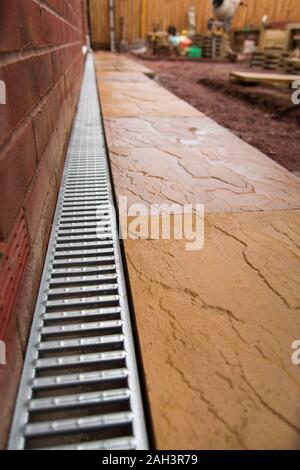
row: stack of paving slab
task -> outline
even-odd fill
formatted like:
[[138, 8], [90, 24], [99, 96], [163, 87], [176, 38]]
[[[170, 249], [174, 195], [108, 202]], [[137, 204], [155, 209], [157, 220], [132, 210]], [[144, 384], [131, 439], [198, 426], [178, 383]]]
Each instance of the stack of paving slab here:
[[185, 251], [185, 240], [124, 240], [124, 248], [155, 439], [159, 449], [289, 449], [300, 448], [300, 368], [292, 363], [292, 343], [300, 337], [300, 180], [259, 152], [147, 77], [151, 71], [121, 56], [100, 53], [95, 56], [99, 89], [116, 198], [127, 195], [128, 203], [159, 204], [205, 204], [205, 244], [201, 251]]
[[264, 68], [268, 70], [277, 70], [280, 68], [281, 64], [282, 57], [283, 51], [280, 49], [268, 49], [270, 50], [265, 50], [265, 55]]
[[[202, 38], [202, 47], [203, 57], [208, 58], [213, 58], [213, 52], [214, 46], [215, 48], [215, 57], [220, 57], [224, 56], [225, 52], [224, 47], [224, 40], [223, 36], [215, 35], [217, 36], [209, 35], [203, 35]], [[214, 40], [215, 42], [215, 46], [213, 44]]]
[[282, 70], [284, 65], [284, 60], [290, 56], [290, 54], [282, 49], [278, 48], [269, 48], [262, 50], [258, 50], [253, 53], [251, 60], [251, 67], [259, 67], [263, 68], [267, 70]]
[[284, 60], [283, 68], [286, 73], [290, 73], [299, 75], [300, 73], [300, 60], [299, 58], [295, 58], [289, 57]]

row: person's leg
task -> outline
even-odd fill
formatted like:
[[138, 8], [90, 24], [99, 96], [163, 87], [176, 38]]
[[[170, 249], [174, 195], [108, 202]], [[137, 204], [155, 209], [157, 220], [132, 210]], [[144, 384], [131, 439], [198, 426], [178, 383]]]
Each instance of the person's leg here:
[[225, 20], [224, 23], [224, 28], [227, 33], [229, 33], [231, 29], [231, 24], [232, 18], [229, 18]]
[[227, 57], [230, 58], [228, 59], [233, 61], [236, 59], [236, 55], [232, 49], [231, 46], [231, 24], [232, 18], [231, 18], [224, 20], [224, 31], [225, 29], [224, 39], [226, 43], [225, 50], [226, 48]]

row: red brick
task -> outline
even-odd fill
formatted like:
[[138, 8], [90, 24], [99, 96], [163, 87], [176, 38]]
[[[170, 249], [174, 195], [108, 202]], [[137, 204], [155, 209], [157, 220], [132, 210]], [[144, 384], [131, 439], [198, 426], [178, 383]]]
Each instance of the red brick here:
[[42, 38], [41, 15], [41, 11], [39, 5], [31, 0], [18, 0], [18, 6], [17, 8], [19, 16], [19, 27], [21, 44], [22, 48], [27, 48], [41, 45]]
[[57, 82], [62, 75], [64, 71], [65, 67], [65, 61], [63, 57], [64, 49], [60, 49], [52, 52], [51, 57], [53, 78], [54, 82]]
[[34, 57], [26, 60], [15, 62], [4, 67], [4, 75], [7, 88], [7, 105], [9, 106], [13, 126], [17, 126], [22, 118], [32, 110], [37, 104], [39, 100], [39, 96], [34, 64]]
[[27, 48], [38, 45], [41, 41], [41, 25], [40, 6], [31, 0], [2, 0], [0, 4], [0, 51], [6, 51], [17, 50], [21, 48]]
[[[10, 114], [10, 110], [8, 104], [0, 104], [0, 124], [1, 122], [0, 129], [0, 145], [12, 130], [12, 126]], [[4, 81], [5, 84], [5, 79], [4, 74], [2, 69], [0, 67], [0, 80]]]
[[[57, 187], [59, 188], [61, 184], [62, 178], [64, 171], [64, 158], [63, 160], [59, 170], [56, 174], [56, 179]], [[65, 155], [63, 152], [62, 156], [65, 157]]]
[[72, 65], [70, 65], [66, 71], [64, 76], [65, 78], [65, 85], [66, 93], [70, 93], [71, 91], [74, 78], [73, 73]]
[[34, 130], [38, 159], [40, 159], [43, 152], [48, 142], [50, 136], [53, 130], [53, 125], [51, 111], [50, 103], [53, 97], [51, 93], [47, 100], [43, 105], [43, 106], [37, 113], [33, 118]]
[[51, 135], [47, 146], [41, 158], [41, 160], [45, 163], [48, 175], [51, 181], [54, 176], [57, 172], [58, 174], [61, 163], [61, 159], [62, 155], [59, 151], [59, 147], [57, 133], [55, 128]]
[[57, 50], [52, 53], [52, 63], [53, 73], [56, 81], [69, 68], [79, 51], [81, 51], [81, 45], [75, 45], [77, 46], [71, 45], [73, 46], [68, 46]]
[[53, 86], [54, 82], [53, 78], [51, 54], [50, 53], [41, 55], [35, 57], [34, 62], [35, 73], [40, 97], [43, 97], [49, 89]]
[[88, 33], [88, 15], [87, 4], [86, 0], [83, 0], [82, 3], [82, 19], [81, 17], [82, 25], [83, 43], [86, 44], [86, 37]]
[[49, 190], [50, 184], [50, 180], [45, 162], [42, 161], [39, 165], [33, 180], [28, 191], [25, 201], [24, 207], [27, 224], [31, 243], [35, 240], [35, 237], [40, 220], [47, 195]]
[[75, 26], [78, 27], [78, 20], [75, 14], [73, 9], [72, 8], [69, 4], [70, 3], [66, 3], [66, 14], [65, 16], [68, 21], [69, 22]]
[[23, 201], [29, 185], [35, 171], [37, 162], [35, 145], [32, 126], [31, 122], [20, 136], [17, 141], [10, 146], [0, 159], [0, 198], [1, 202], [0, 221], [0, 239], [5, 239], [9, 233], [18, 213]]
[[40, 281], [44, 260], [46, 253], [53, 218], [53, 214], [57, 197], [57, 189], [54, 184], [50, 184], [50, 190], [45, 201], [42, 212], [40, 215], [40, 221], [35, 236], [34, 243], [31, 242], [31, 247], [29, 259], [27, 267], [19, 293], [15, 308], [15, 313], [18, 319], [18, 327], [21, 338], [21, 343], [25, 346], [27, 343], [28, 335], [30, 327]]
[[11, 0], [7, 1], [1, 1], [0, 4], [0, 51], [8, 51], [20, 49], [21, 43], [19, 24], [18, 7], [19, 0]]
[[57, 122], [57, 131], [59, 146], [61, 153], [65, 148], [65, 144], [70, 130], [72, 119], [72, 115], [71, 117], [72, 110], [71, 97], [72, 96], [68, 95], [62, 105], [60, 109], [60, 111]]
[[46, 0], [46, 3], [55, 11], [62, 16], [66, 18], [67, 16], [67, 5], [65, 1], [66, 0]]
[[42, 26], [43, 36], [43, 43], [46, 45], [57, 45], [62, 44], [67, 41], [65, 41], [65, 24], [62, 19], [61, 19], [54, 14], [50, 12], [44, 8], [42, 8], [41, 13]]
[[[0, 249], [2, 239], [6, 239], [10, 232], [20, 209], [24, 208], [31, 244], [30, 260], [23, 283], [18, 293], [18, 300], [14, 313], [13, 332], [20, 331], [21, 335], [16, 342], [17, 346], [17, 356], [13, 362], [17, 366], [8, 368], [9, 372], [4, 379], [6, 388], [2, 388], [7, 395], [0, 405], [0, 447], [4, 446], [8, 431], [22, 362], [22, 354], [25, 350], [44, 257], [46, 250], [58, 188], [63, 169], [63, 161], [78, 94], [82, 71], [82, 59], [80, 42], [84, 41], [82, 0], [44, 0], [40, 2], [31, 0], [0, 0], [0, 51], [18, 51], [18, 55], [9, 57], [16, 59], [16, 63], [10, 63], [0, 70], [0, 76], [7, 84], [7, 105], [0, 108], [0, 145], [2, 149], [0, 156]], [[58, 46], [51, 54], [39, 55], [32, 53], [32, 57], [25, 60], [19, 60], [23, 50], [40, 49], [41, 53], [44, 46]], [[15, 141], [11, 135], [11, 143], [9, 148], [3, 147], [9, 143], [9, 133], [18, 133], [18, 128], [31, 115], [32, 122]], [[69, 70], [67, 80], [69, 94], [65, 88], [65, 80], [64, 73]], [[37, 107], [44, 100], [42, 109], [37, 113]], [[3, 383], [0, 369], [0, 389]], [[70, 45], [77, 41], [77, 45]]]
[[61, 107], [65, 99], [66, 92], [65, 89], [65, 83], [63, 77], [62, 77], [56, 85], [53, 91], [52, 95], [53, 97], [51, 105], [51, 113], [53, 125], [56, 126]]
[[[42, 108], [37, 113], [34, 118], [34, 127], [38, 156], [39, 160], [40, 159], [48, 142], [49, 138], [57, 124], [58, 118], [65, 99], [66, 93], [64, 77], [63, 76], [56, 85], [50, 92], [46, 102], [44, 103]], [[72, 100], [75, 101], [75, 88], [71, 81], [71, 75], [72, 71], [70, 68], [69, 75], [69, 88], [72, 89]], [[77, 89], [76, 100], [78, 96], [78, 91]], [[73, 77], [73, 81], [77, 79]]]

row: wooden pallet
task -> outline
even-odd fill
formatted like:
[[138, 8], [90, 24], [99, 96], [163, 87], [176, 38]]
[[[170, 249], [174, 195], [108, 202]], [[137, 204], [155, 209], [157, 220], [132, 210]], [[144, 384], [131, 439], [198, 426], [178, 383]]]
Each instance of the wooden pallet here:
[[224, 55], [224, 37], [222, 36], [204, 35], [197, 34], [193, 39], [193, 43], [198, 46], [202, 48], [202, 51], [203, 57], [208, 58], [212, 58], [213, 52], [213, 42], [215, 39], [215, 51], [216, 57], [223, 57]]
[[282, 54], [281, 59], [279, 65], [279, 70], [284, 72], [285, 70], [284, 71], [285, 65], [285, 60], [289, 58], [290, 58], [290, 53], [286, 52]]
[[256, 73], [244, 72], [232, 71], [230, 74], [231, 81], [242, 84], [248, 85], [259, 84], [267, 86], [274, 88], [290, 88], [292, 83], [300, 77], [297, 75], [290, 75], [270, 73]]
[[263, 67], [265, 58], [264, 55], [264, 53], [260, 51], [256, 51], [252, 56], [250, 66], [253, 67]]
[[300, 74], [300, 59], [294, 58], [289, 57], [284, 60], [283, 70], [284, 68], [285, 73]]
[[193, 43], [194, 45], [199, 47], [202, 48], [203, 46], [203, 35], [199, 34], [196, 34], [193, 38]]
[[257, 51], [253, 54], [250, 65], [252, 67], [258, 67], [263, 68], [267, 70], [284, 71], [288, 70], [293, 72], [294, 69], [288, 68], [287, 70], [286, 66], [285, 59], [290, 58], [290, 54], [286, 52], [279, 48], [271, 48], [263, 50]]

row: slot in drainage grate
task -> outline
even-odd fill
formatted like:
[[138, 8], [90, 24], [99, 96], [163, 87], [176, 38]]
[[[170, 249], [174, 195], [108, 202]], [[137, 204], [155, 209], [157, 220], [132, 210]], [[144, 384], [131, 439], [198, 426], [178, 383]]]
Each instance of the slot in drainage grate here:
[[117, 230], [112, 208], [113, 201], [92, 56], [88, 55], [78, 109], [71, 138], [51, 236], [36, 308], [9, 441], [9, 449], [37, 449], [112, 450], [147, 449], [148, 444], [124, 279]]

